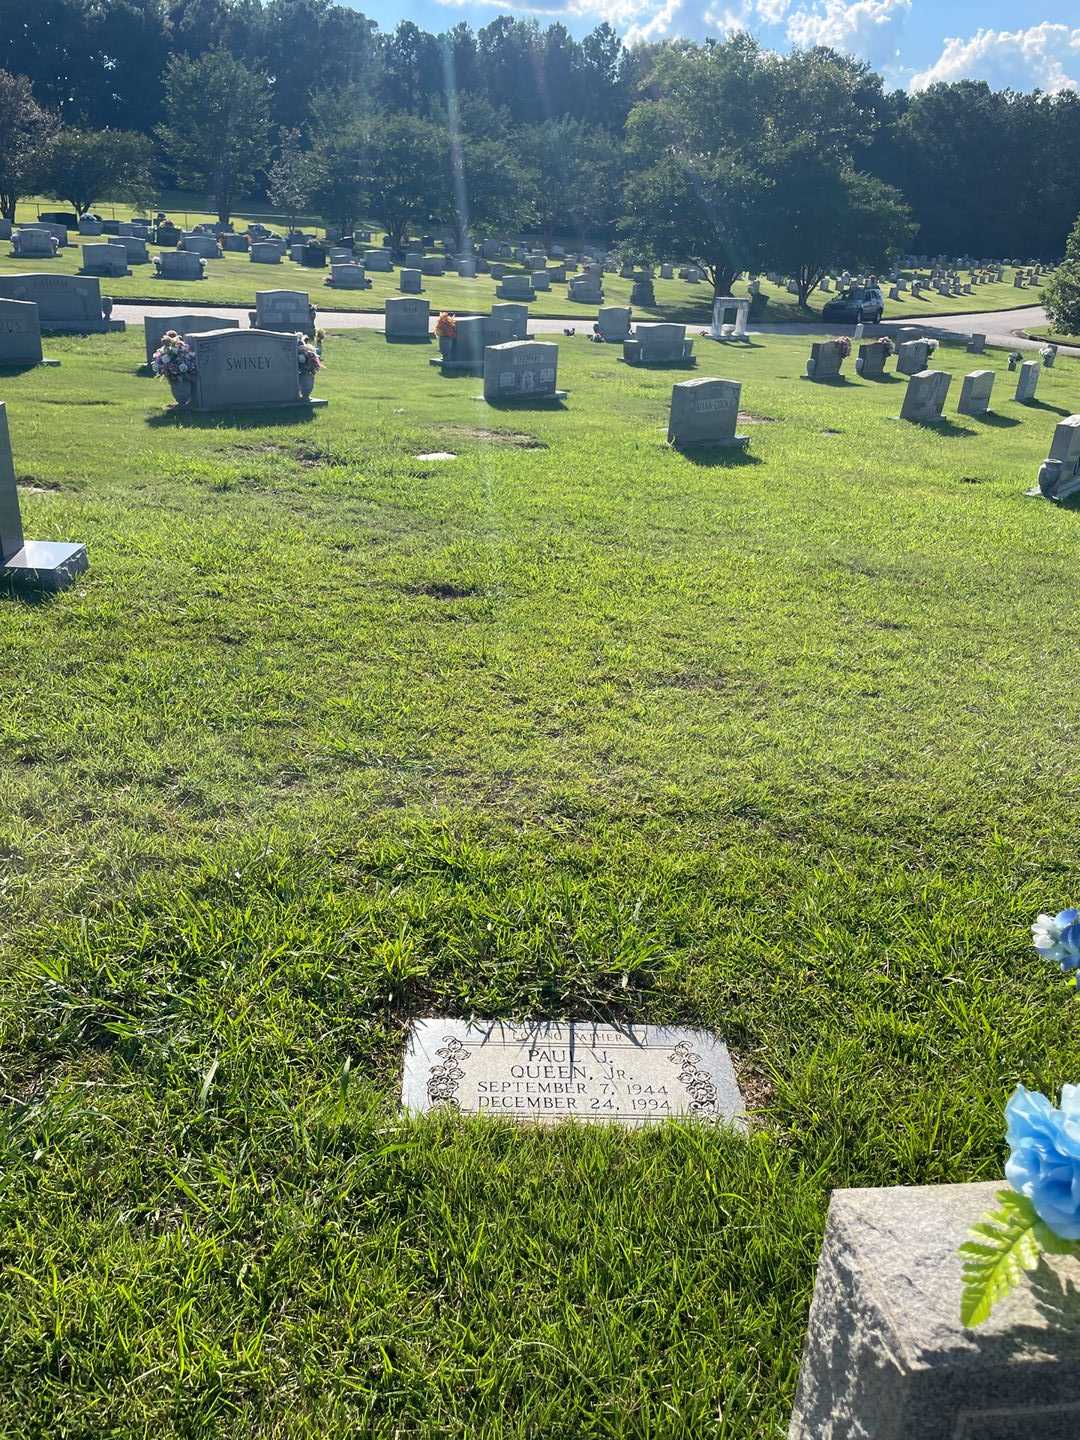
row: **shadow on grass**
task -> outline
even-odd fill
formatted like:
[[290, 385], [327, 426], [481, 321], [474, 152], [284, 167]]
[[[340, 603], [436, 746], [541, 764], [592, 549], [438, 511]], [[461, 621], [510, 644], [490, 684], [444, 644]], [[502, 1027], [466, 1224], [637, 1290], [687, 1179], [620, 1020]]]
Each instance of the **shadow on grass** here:
[[38, 362], [0, 362], [0, 374], [6, 378], [19, 376], [38, 368]]
[[901, 383], [907, 378], [893, 373], [883, 373], [875, 376], [868, 376], [862, 375], [858, 377], [862, 381], [872, 384], [882, 384], [889, 385]]
[[[484, 402], [488, 408], [501, 412], [538, 411], [558, 412], [566, 410], [567, 406], [563, 400], [530, 400], [526, 399], [516, 400], [494, 400], [485, 398]], [[476, 377], [465, 377], [475, 380]]]
[[735, 469], [764, 464], [762, 458], [745, 451], [728, 448], [703, 448], [687, 450], [680, 449], [675, 452], [700, 468], [712, 468]]
[[978, 423], [992, 428], [1013, 428], [1022, 424], [1020, 420], [991, 412], [986, 412], [982, 414], [966, 417]]
[[852, 387], [854, 383], [844, 375], [819, 379], [805, 374], [799, 377], [803, 382], [818, 386], [837, 388]]
[[231, 411], [227, 410], [201, 411], [173, 408], [147, 418], [146, 424], [152, 428], [231, 429], [258, 429], [311, 423], [317, 412], [305, 406], [286, 407]]
[[431, 342], [431, 336], [395, 336], [383, 335], [386, 343], [392, 345], [419, 345], [430, 346]]
[[948, 418], [936, 421], [904, 420], [904, 423], [915, 426], [921, 430], [948, 438], [963, 438], [977, 435], [977, 431], [968, 426], [960, 425]]
[[1033, 399], [1035, 400], [1013, 402], [1023, 405], [1025, 409], [1032, 410], [1039, 410], [1057, 414], [1061, 416], [1068, 416], [1074, 412], [1067, 408], [1060, 407], [1041, 400]]

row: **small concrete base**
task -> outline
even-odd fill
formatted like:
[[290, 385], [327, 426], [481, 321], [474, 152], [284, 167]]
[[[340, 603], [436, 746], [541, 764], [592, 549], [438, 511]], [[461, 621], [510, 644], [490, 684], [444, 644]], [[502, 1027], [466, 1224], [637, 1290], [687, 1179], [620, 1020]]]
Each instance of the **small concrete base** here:
[[56, 592], [69, 587], [81, 573], [88, 569], [88, 558], [86, 546], [79, 543], [26, 541], [23, 548], [0, 566], [0, 586], [10, 585], [17, 591]]
[[524, 395], [501, 397], [494, 399], [483, 397], [487, 403], [497, 406], [519, 406], [523, 408], [537, 405], [561, 403], [567, 399], [569, 392], [558, 390], [550, 394], [540, 395]]
[[309, 398], [299, 398], [294, 402], [275, 402], [264, 404], [239, 406], [234, 404], [217, 407], [210, 406], [175, 405], [169, 408], [175, 413], [183, 413], [198, 414], [231, 412], [244, 413], [251, 411], [275, 411], [325, 408], [329, 403], [326, 399], [311, 397]]
[[749, 445], [750, 437], [746, 435], [736, 435], [728, 439], [700, 442], [679, 442], [669, 440], [669, 444], [675, 449], [681, 452], [691, 452], [701, 450], [734, 450], [745, 451]]
[[430, 357], [429, 365], [440, 369], [445, 374], [461, 374], [477, 376], [483, 376], [483, 361], [475, 362], [445, 361], [440, 357]]

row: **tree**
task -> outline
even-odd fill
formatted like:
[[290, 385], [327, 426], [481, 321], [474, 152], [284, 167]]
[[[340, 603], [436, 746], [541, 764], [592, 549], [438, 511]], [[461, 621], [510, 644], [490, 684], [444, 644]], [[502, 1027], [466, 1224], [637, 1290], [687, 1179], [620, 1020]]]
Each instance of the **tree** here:
[[67, 201], [78, 216], [84, 214], [98, 198], [125, 199], [136, 205], [143, 205], [153, 194], [152, 162], [153, 148], [149, 138], [133, 132], [62, 129], [51, 148], [43, 185], [44, 193], [55, 199]]
[[36, 103], [28, 77], [0, 70], [0, 215], [14, 221], [17, 201], [40, 183], [57, 127], [55, 118]]
[[519, 132], [516, 148], [531, 176], [531, 209], [543, 235], [546, 248], [550, 250], [555, 231], [574, 225], [574, 218], [588, 209], [594, 184], [589, 163], [594, 154], [589, 130], [577, 120], [564, 117], [525, 127]]
[[309, 203], [317, 178], [317, 164], [311, 155], [302, 148], [300, 130], [282, 130], [279, 156], [270, 167], [267, 176], [267, 197], [275, 208], [285, 212], [292, 229], [297, 218]]
[[819, 153], [813, 141], [806, 137], [763, 160], [772, 184], [760, 195], [756, 217], [762, 240], [763, 260], [770, 266], [793, 277], [798, 285], [798, 304], [803, 307], [826, 273], [842, 266], [871, 270], [882, 267], [890, 257], [906, 248], [915, 228], [901, 193], [876, 178], [857, 171], [833, 155]]
[[224, 50], [215, 50], [194, 61], [174, 54], [166, 68], [164, 84], [167, 120], [157, 127], [157, 134], [176, 167], [181, 185], [207, 190], [214, 201], [221, 223], [227, 224], [238, 195], [253, 186], [257, 175], [269, 159], [270, 83], [264, 73], [252, 71]]
[[1042, 292], [1042, 298], [1047, 314], [1055, 333], [1066, 335], [1080, 335], [1080, 217], [1078, 217], [1067, 242], [1064, 261], [1049, 279]]
[[447, 132], [435, 124], [405, 113], [379, 115], [357, 125], [353, 141], [356, 148], [356, 174], [360, 191], [372, 213], [382, 221], [392, 247], [400, 249], [410, 225], [426, 226], [445, 218], [452, 209]]

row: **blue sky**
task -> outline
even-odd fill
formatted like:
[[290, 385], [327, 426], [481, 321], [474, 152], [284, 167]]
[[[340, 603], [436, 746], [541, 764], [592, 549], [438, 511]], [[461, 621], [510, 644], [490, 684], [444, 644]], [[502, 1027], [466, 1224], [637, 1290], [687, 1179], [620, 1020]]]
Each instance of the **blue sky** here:
[[1055, 91], [1080, 88], [1080, 0], [512, 0], [350, 0], [387, 30], [405, 17], [432, 31], [444, 30], [463, 19], [478, 27], [501, 13], [534, 16], [543, 24], [557, 18], [579, 37], [606, 18], [628, 42], [684, 36], [694, 39], [726, 35], [738, 27], [752, 32], [773, 49], [824, 43], [872, 62], [892, 87], [918, 89], [935, 80], [984, 79], [997, 88]]

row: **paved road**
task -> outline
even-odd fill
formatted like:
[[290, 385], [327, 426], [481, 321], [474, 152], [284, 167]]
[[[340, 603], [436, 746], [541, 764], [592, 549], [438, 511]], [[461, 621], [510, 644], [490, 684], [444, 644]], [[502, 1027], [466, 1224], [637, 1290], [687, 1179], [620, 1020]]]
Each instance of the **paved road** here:
[[[867, 326], [867, 334], [887, 332], [896, 325], [918, 323], [930, 334], [955, 334], [986, 333], [989, 344], [1008, 345], [1020, 349], [1037, 349], [1041, 342], [1019, 338], [1023, 330], [1048, 324], [1043, 308], [1037, 306], [1018, 310], [962, 315], [921, 315], [915, 320], [888, 320], [882, 328]], [[319, 326], [325, 329], [383, 329], [384, 318], [381, 313], [353, 312], [324, 310], [319, 312]], [[113, 317], [139, 326], [146, 316], [159, 317], [191, 312], [192, 306], [159, 304], [129, 304], [115, 303]], [[755, 327], [755, 333], [803, 335], [818, 333], [851, 334], [854, 327], [822, 323], [818, 325], [796, 324], [765, 324]], [[530, 318], [530, 331], [539, 334], [560, 334], [569, 326], [574, 326], [580, 334], [588, 331], [591, 320], [546, 319]], [[223, 318], [237, 319], [243, 327], [248, 325], [248, 308], [208, 307]], [[1080, 349], [1062, 347], [1062, 354], [1080, 356]], [[688, 329], [695, 334], [701, 327], [691, 324]]]

